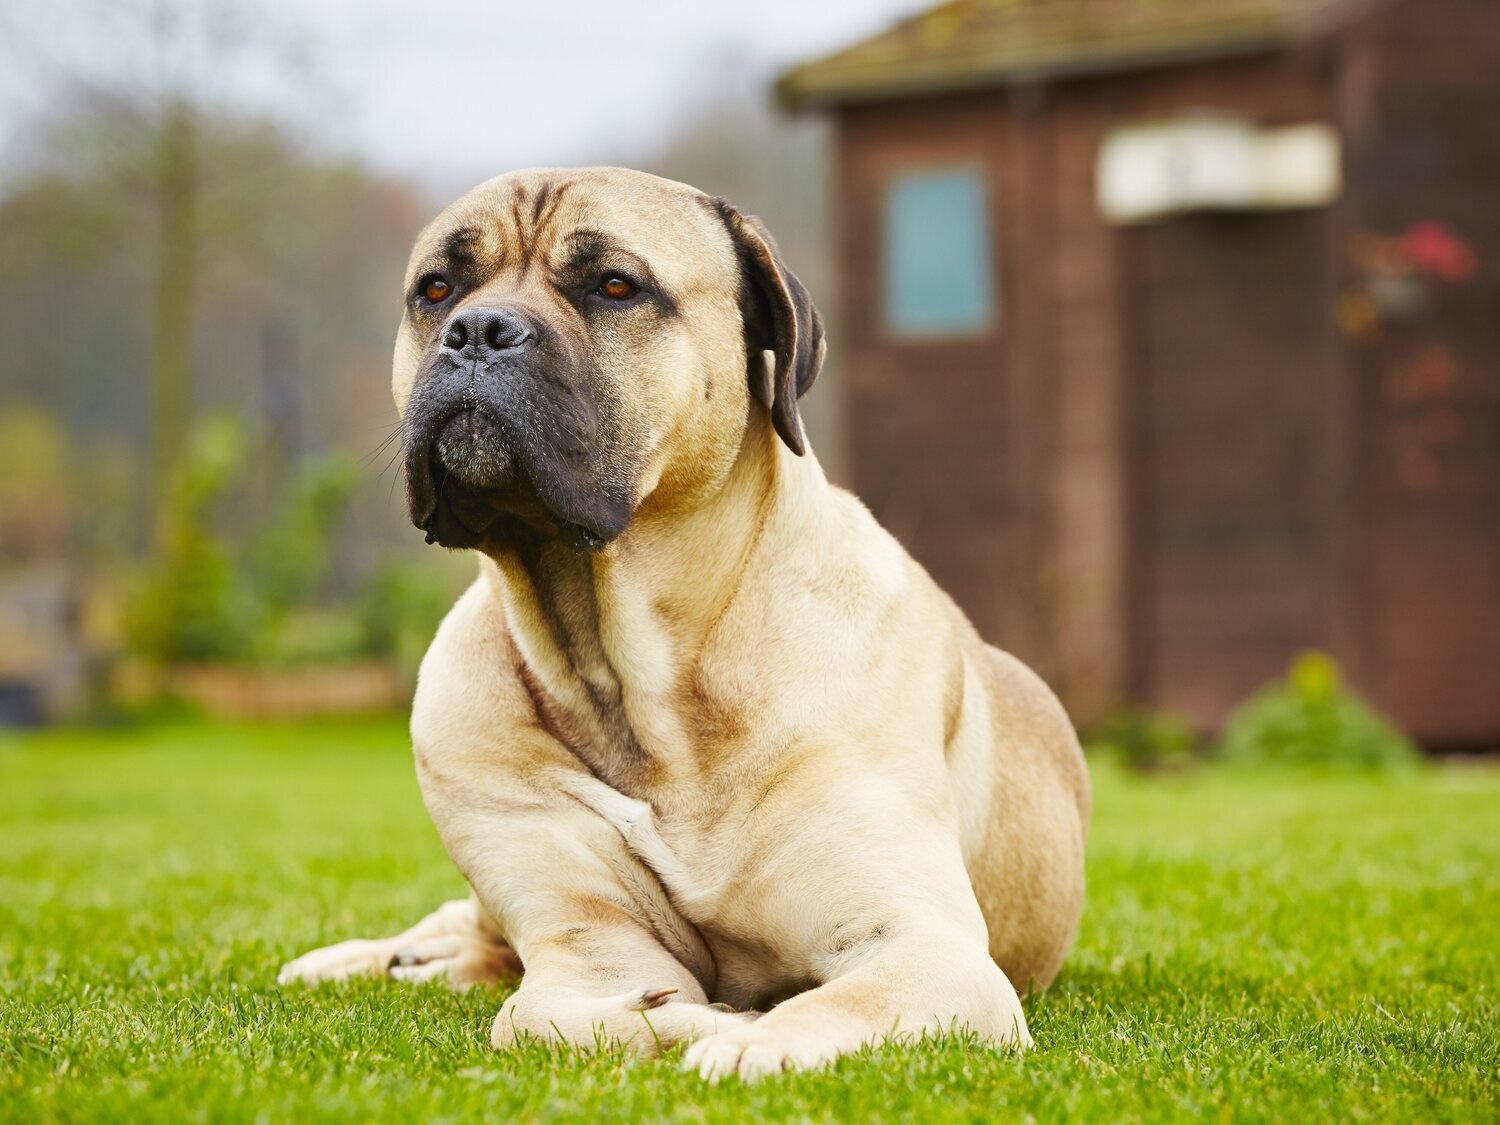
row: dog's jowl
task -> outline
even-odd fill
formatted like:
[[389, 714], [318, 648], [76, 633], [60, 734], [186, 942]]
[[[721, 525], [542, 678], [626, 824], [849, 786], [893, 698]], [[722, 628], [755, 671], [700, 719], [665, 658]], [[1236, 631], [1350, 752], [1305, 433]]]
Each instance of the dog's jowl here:
[[454, 203], [419, 236], [407, 273], [392, 385], [402, 420], [409, 517], [430, 542], [476, 552], [480, 575], [444, 621], [421, 669], [411, 727], [424, 799], [448, 851], [473, 890], [391, 939], [348, 941], [293, 960], [281, 979], [314, 981], [367, 973], [464, 985], [520, 975], [492, 1025], [496, 1047], [529, 1037], [624, 1044], [646, 1054], [682, 1042], [685, 1063], [710, 1079], [818, 1065], [867, 1042], [967, 1028], [997, 1045], [1030, 1043], [1019, 991], [1048, 985], [1069, 948], [1081, 910], [1089, 786], [1075, 734], [1053, 694], [1017, 660], [984, 643], [958, 609], [853, 496], [828, 484], [803, 432], [797, 400], [813, 386], [825, 349], [821, 317], [762, 225], [717, 198], [636, 171], [594, 169], [521, 172], [486, 183]]

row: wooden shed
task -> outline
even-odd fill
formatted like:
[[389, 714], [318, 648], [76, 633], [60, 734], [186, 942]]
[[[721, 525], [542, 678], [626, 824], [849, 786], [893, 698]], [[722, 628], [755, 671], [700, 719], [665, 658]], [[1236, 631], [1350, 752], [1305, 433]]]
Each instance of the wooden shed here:
[[1357, 688], [1415, 735], [1435, 746], [1500, 744], [1500, 4], [1495, 0], [956, 0], [782, 76], [778, 93], [788, 106], [833, 114], [839, 292], [849, 475], [860, 493], [994, 640], [1035, 663], [1086, 725], [1127, 700], [1183, 713], [1205, 729], [1307, 647], [1335, 653]]

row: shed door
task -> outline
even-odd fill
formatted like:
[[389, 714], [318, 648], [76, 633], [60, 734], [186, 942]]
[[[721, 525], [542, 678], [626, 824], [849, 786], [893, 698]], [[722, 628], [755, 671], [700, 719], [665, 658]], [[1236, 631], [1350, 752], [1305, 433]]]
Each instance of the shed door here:
[[1281, 671], [1301, 647], [1326, 644], [1326, 426], [1332, 328], [1323, 278], [1323, 212], [1254, 215], [1194, 215], [1122, 231], [1127, 337], [1130, 341], [1132, 674], [1136, 696], [1150, 705], [1180, 712], [1204, 727], [1218, 724], [1233, 705]]

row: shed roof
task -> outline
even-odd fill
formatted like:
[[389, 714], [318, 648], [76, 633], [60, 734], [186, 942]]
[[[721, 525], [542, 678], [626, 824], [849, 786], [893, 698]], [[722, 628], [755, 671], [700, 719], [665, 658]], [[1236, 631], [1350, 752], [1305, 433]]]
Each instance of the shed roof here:
[[1338, 23], [1355, 0], [951, 0], [839, 52], [798, 65], [783, 74], [777, 85], [778, 97], [791, 108], [804, 108], [896, 96], [943, 92], [1042, 78], [1123, 71], [1278, 49]]

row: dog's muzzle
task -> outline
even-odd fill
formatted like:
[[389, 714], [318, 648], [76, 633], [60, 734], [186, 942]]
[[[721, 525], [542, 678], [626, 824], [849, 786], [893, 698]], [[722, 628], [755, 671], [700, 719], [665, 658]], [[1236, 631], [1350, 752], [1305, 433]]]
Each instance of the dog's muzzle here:
[[452, 547], [473, 547], [506, 535], [508, 529], [559, 535], [576, 547], [593, 550], [618, 535], [630, 518], [628, 499], [603, 467], [598, 413], [578, 368], [556, 338], [522, 312], [504, 307], [482, 306], [460, 311], [443, 327], [438, 349], [420, 375], [405, 420], [407, 489], [410, 518], [433, 542]]

